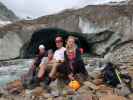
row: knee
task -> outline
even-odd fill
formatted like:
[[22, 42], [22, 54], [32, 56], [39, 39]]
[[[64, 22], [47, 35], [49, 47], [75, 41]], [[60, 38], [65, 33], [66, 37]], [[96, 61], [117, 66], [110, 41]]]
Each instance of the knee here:
[[47, 67], [46, 66], [45, 64], [42, 64], [38, 67], [43, 68]]
[[53, 66], [56, 67], [59, 65], [58, 63], [54, 63]]

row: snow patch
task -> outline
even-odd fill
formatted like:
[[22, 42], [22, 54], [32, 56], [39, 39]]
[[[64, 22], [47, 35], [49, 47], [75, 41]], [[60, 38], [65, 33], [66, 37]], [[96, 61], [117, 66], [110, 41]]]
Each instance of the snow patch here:
[[4, 21], [0, 20], [0, 27], [4, 26], [8, 24], [11, 24], [13, 22], [9, 21]]

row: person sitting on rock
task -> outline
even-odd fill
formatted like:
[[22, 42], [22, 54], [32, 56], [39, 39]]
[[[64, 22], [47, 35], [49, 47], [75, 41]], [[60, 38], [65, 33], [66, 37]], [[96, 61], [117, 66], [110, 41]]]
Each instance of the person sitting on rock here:
[[49, 72], [51, 69], [51, 67], [53, 63], [53, 51], [54, 50], [50, 49], [48, 51], [48, 56], [47, 57], [43, 57], [40, 64], [39, 63], [39, 68], [36, 76], [34, 80], [35, 80], [35, 83], [33, 88], [37, 86], [38, 86], [41, 81], [47, 82], [48, 81], [47, 78], [49, 76], [46, 76], [47, 72]]
[[42, 61], [41, 62], [39, 67], [40, 69], [38, 73], [38, 78], [39, 80], [43, 80], [44, 81], [44, 85], [48, 85], [46, 83], [48, 80], [48, 73], [51, 71], [53, 63], [54, 63], [53, 57], [53, 53], [54, 54], [52, 49], [49, 49], [48, 52], [48, 57], [43, 57]]
[[[30, 68], [28, 73], [27, 74], [22, 76], [21, 78], [25, 87], [25, 84], [27, 88], [27, 85], [38, 85], [36, 84], [38, 81], [37, 74], [39, 70], [39, 67], [43, 57], [47, 55], [46, 53], [45, 46], [41, 44], [42, 45], [39, 45], [38, 49], [38, 53], [34, 59], [31, 65], [31, 68]], [[30, 77], [31, 77], [30, 80], [26, 80]], [[30, 82], [29, 83], [29, 84], [26, 83]]]
[[52, 80], [56, 79], [56, 74], [58, 70], [59, 65], [61, 65], [64, 61], [64, 52], [66, 49], [67, 48], [63, 47], [63, 40], [62, 36], [58, 35], [55, 37], [55, 42], [57, 49], [54, 53], [53, 59], [53, 63], [51, 65], [51, 71], [50, 71], [48, 76], [47, 81], [44, 82], [45, 86], [48, 86]]
[[75, 37], [73, 36], [69, 36], [67, 40], [66, 47], [66, 51], [64, 53], [64, 57], [65, 61], [64, 59], [64, 64], [59, 67], [59, 72], [62, 74], [68, 75], [66, 76], [70, 79], [68, 80], [75, 80], [75, 75], [79, 73], [80, 75], [80, 73], [85, 76], [88, 76], [88, 74], [85, 68], [85, 66], [81, 57], [81, 53], [79, 49], [77, 47], [75, 41]]

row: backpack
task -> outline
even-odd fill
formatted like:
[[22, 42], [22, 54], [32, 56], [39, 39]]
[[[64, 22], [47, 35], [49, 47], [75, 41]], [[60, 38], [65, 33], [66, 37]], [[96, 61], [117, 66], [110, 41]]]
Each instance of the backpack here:
[[108, 63], [104, 69], [102, 71], [103, 77], [103, 81], [107, 84], [113, 86], [111, 87], [115, 87], [120, 83], [118, 78], [117, 77], [114, 66], [112, 63]]

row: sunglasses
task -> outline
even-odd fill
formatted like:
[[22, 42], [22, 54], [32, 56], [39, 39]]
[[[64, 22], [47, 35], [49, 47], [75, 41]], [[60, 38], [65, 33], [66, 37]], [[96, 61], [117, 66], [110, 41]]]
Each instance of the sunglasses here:
[[55, 40], [56, 44], [57, 43], [63, 42], [63, 40]]

